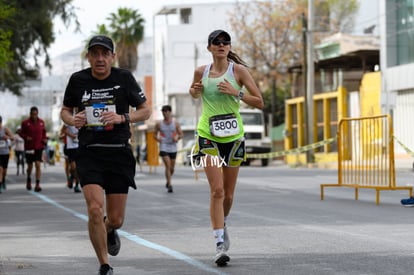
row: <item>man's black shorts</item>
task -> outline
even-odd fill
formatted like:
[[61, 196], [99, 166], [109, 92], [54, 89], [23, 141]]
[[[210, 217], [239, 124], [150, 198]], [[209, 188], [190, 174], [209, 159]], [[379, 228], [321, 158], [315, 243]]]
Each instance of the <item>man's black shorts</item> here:
[[5, 169], [9, 168], [8, 167], [9, 160], [10, 154], [3, 154], [5, 155], [0, 155], [0, 167], [4, 168]]
[[39, 149], [37, 150], [26, 150], [25, 152], [26, 162], [29, 163], [37, 162], [42, 162], [42, 159], [43, 149]]
[[126, 145], [123, 147], [112, 148], [104, 147], [79, 147], [75, 158], [78, 174], [80, 179], [80, 183], [82, 187], [88, 184], [99, 184], [105, 190], [106, 194], [123, 193], [127, 193], [130, 186], [136, 189], [135, 180], [134, 181], [135, 174], [136, 162], [130, 145]]
[[68, 159], [69, 162], [75, 161], [76, 156], [78, 149], [79, 148], [67, 148], [66, 151], [66, 155]]
[[159, 156], [163, 157], [165, 156], [169, 156], [170, 159], [175, 160], [177, 155], [177, 152], [170, 152], [160, 151], [159, 154]]

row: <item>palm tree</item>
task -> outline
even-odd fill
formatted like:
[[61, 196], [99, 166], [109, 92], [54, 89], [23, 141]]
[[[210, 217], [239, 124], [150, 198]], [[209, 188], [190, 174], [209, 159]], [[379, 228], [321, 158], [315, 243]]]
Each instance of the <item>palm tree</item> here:
[[109, 26], [111, 37], [113, 38], [116, 45], [116, 53], [118, 57], [118, 66], [132, 72], [137, 69], [138, 59], [138, 44], [144, 39], [144, 23], [145, 21], [141, 15], [137, 10], [126, 8], [119, 8], [117, 13], [111, 13], [107, 19], [111, 21]]

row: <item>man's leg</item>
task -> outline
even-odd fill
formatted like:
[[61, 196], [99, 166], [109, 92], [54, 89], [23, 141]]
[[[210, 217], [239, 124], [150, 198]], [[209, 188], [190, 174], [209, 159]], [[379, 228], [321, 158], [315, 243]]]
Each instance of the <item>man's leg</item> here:
[[175, 159], [170, 159], [170, 177], [172, 177], [174, 173], [175, 169], [175, 165], [176, 161]]
[[27, 163], [27, 175], [26, 188], [27, 190], [31, 190], [31, 177], [33, 166], [33, 162], [29, 161]]
[[[1, 192], [3, 183], [4, 182], [0, 181], [0, 194]], [[0, 166], [0, 174], [4, 173], [3, 172], [3, 168], [4, 167]]]
[[105, 220], [105, 224], [107, 233], [107, 250], [110, 255], [115, 256], [119, 253], [121, 245], [120, 239], [116, 230], [122, 226], [124, 220], [126, 203], [127, 197], [127, 193], [123, 194], [106, 194], [106, 200], [107, 204], [106, 206], [107, 212], [107, 216]]
[[162, 157], [162, 158], [165, 168], [165, 176], [167, 184], [166, 188], [167, 187], [171, 184], [171, 160], [169, 156], [167, 155], [165, 156]]
[[108, 231], [108, 232], [114, 229], [117, 229], [121, 227], [124, 221], [125, 211], [127, 199], [127, 194], [109, 194], [107, 195], [106, 196], [106, 212], [107, 218], [105, 222], [106, 227]]
[[37, 160], [35, 162], [35, 175], [36, 183], [34, 191], [39, 192], [42, 190], [40, 186], [41, 170], [41, 161]]
[[109, 264], [107, 252], [107, 233], [104, 221], [104, 194], [102, 189], [100, 185], [94, 184], [88, 184], [83, 187], [83, 193], [86, 201], [88, 213], [88, 225], [89, 237], [98, 259], [100, 265]]

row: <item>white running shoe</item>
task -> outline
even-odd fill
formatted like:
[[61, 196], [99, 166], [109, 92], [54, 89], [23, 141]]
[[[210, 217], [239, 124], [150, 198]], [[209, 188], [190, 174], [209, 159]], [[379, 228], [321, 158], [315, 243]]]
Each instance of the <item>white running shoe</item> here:
[[216, 247], [216, 251], [215, 262], [217, 265], [218, 266], [225, 266], [228, 264], [226, 263], [230, 261], [230, 258], [226, 251], [223, 243], [222, 243]]

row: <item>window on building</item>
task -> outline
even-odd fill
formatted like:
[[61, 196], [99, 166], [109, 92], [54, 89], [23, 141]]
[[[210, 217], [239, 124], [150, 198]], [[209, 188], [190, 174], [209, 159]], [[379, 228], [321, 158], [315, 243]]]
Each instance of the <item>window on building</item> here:
[[182, 24], [188, 24], [192, 23], [192, 12], [191, 8], [185, 8], [180, 10], [180, 20]]
[[388, 67], [406, 64], [414, 62], [414, 0], [395, 0], [393, 1], [387, 1], [387, 11], [390, 13], [386, 15], [387, 24], [387, 35]]

